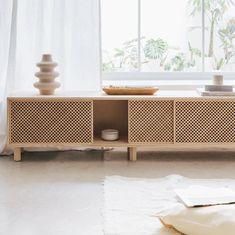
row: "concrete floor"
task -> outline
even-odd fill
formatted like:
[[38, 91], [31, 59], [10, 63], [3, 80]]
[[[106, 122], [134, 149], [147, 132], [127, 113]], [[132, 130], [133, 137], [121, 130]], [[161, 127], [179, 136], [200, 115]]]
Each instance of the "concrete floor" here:
[[203, 152], [199, 151], [172, 151], [166, 150], [158, 152], [140, 152], [138, 162], [128, 162], [126, 152], [118, 151], [104, 153], [101, 151], [77, 151], [55, 152], [37, 152], [33, 153], [27, 152], [24, 153], [22, 162], [14, 162], [12, 157], [0, 157], [0, 235], [98, 235], [103, 234], [102, 227], [102, 207], [103, 203], [102, 182], [105, 176], [112, 175], [118, 175], [132, 177], [163, 177], [170, 174], [180, 174], [188, 177], [197, 178], [235, 178], [235, 151], [226, 151], [221, 149], [218, 151], [208, 150]]

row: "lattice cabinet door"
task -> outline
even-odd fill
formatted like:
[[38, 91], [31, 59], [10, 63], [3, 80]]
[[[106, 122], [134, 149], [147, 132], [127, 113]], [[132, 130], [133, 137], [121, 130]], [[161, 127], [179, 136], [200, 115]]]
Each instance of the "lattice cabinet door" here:
[[9, 140], [10, 144], [19, 143], [29, 144], [34, 143], [40, 144], [43, 143], [53, 144], [60, 143], [92, 143], [93, 139], [93, 105], [91, 100], [71, 99], [56, 99], [54, 98], [45, 100], [41, 98], [39, 99], [33, 98], [31, 99], [13, 98], [8, 100]]
[[231, 101], [176, 101], [176, 142], [181, 143], [229, 143], [235, 141], [235, 103]]
[[174, 139], [174, 101], [170, 100], [129, 100], [129, 131], [128, 136], [129, 134], [129, 142], [132, 143], [173, 143]]

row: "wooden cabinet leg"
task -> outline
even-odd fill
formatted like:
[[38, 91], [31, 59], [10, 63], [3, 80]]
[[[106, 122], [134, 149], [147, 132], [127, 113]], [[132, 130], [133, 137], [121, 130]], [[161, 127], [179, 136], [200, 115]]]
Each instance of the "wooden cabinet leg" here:
[[21, 154], [22, 148], [18, 147], [14, 148], [14, 160], [17, 161], [21, 161]]
[[128, 157], [130, 161], [136, 161], [137, 160], [137, 156], [136, 147], [128, 147]]

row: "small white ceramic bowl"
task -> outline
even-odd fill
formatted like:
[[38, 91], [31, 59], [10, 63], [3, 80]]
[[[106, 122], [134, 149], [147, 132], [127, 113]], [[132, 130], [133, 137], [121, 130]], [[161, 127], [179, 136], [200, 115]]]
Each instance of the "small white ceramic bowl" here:
[[104, 140], [111, 141], [120, 139], [119, 138], [119, 131], [114, 129], [104, 129], [106, 130], [102, 130], [101, 134], [101, 138]]

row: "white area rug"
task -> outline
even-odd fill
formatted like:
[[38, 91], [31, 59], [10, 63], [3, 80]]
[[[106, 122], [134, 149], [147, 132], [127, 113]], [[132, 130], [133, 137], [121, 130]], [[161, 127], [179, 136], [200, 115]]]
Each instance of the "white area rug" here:
[[194, 184], [198, 184], [207, 186], [216, 187], [221, 186], [235, 189], [235, 180], [227, 179], [215, 179], [207, 180], [191, 179], [176, 175], [172, 175], [164, 178], [155, 179], [135, 178], [130, 178], [115, 176], [106, 177], [104, 183], [104, 234], [107, 235], [175, 235], [179, 233], [163, 227], [155, 215], [164, 209], [177, 201], [173, 189], [176, 187], [181, 187]]

